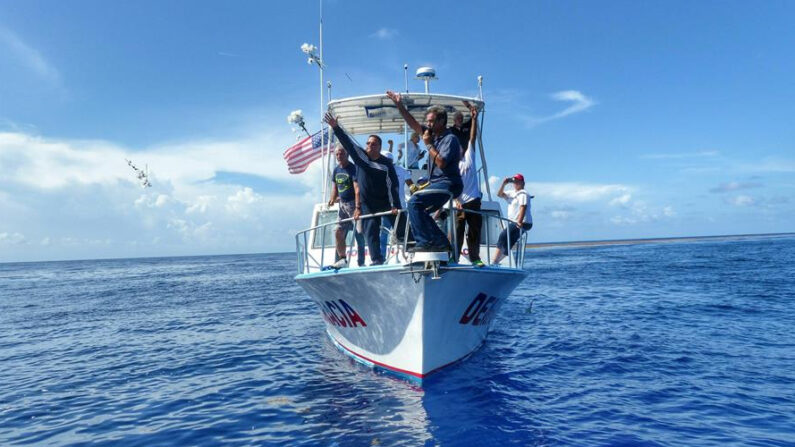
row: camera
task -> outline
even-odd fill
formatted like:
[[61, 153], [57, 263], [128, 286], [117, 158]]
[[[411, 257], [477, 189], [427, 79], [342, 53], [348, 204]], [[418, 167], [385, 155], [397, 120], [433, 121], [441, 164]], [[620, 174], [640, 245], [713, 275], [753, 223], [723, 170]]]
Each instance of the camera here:
[[512, 177], [506, 179], [507, 183], [514, 183], [515, 181], [516, 180]]

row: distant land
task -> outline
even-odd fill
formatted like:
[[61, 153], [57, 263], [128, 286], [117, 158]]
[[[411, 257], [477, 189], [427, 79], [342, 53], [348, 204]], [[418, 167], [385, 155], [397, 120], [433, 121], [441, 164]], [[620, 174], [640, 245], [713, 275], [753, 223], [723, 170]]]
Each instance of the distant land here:
[[651, 238], [631, 239], [605, 240], [581, 241], [559, 242], [531, 243], [526, 245], [526, 249], [534, 249], [560, 247], [575, 247], [592, 246], [615, 245], [630, 245], [660, 243], [676, 243], [687, 242], [710, 241], [722, 241], [741, 240], [755, 238], [764, 238], [788, 236], [795, 236], [795, 232], [787, 233], [774, 233], [752, 234], [730, 235], [702, 236], [680, 237]]

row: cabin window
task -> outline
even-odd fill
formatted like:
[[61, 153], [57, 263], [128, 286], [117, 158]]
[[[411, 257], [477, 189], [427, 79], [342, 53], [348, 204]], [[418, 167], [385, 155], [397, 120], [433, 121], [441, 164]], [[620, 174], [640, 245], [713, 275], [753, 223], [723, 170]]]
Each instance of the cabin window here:
[[[314, 238], [312, 245], [312, 248], [319, 249], [324, 242], [324, 247], [335, 247], [334, 232], [336, 225], [328, 225], [322, 228], [322, 233], [319, 229], [313, 232]], [[315, 226], [327, 224], [338, 220], [338, 211], [334, 210], [330, 210], [326, 211], [322, 211], [317, 214]], [[325, 234], [325, 241], [323, 238], [323, 233]]]

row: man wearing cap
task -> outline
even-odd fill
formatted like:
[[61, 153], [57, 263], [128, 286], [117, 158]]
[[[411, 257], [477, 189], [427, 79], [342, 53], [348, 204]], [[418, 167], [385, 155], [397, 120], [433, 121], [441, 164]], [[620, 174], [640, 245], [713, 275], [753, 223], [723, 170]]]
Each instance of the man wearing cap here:
[[[386, 217], [393, 222], [401, 206], [398, 195], [398, 181], [392, 162], [381, 154], [381, 138], [376, 135], [369, 135], [366, 144], [366, 150], [358, 146], [339, 125], [336, 118], [330, 113], [326, 113], [325, 120], [333, 130], [335, 135], [340, 143], [347, 151], [357, 168], [356, 177], [359, 187], [361, 201], [354, 211], [354, 218], [365, 215], [391, 211], [392, 215]], [[385, 261], [381, 253], [379, 233], [381, 218], [368, 218], [363, 221], [364, 234], [369, 251], [372, 265], [381, 265]]]
[[[387, 95], [394, 103], [408, 125], [421, 136], [428, 150], [428, 161], [430, 169], [430, 184], [427, 189], [448, 192], [455, 198], [460, 195], [463, 185], [458, 165], [461, 155], [459, 142], [447, 127], [447, 110], [438, 106], [433, 106], [428, 109], [426, 115], [427, 127], [421, 126], [413, 117], [402, 103], [400, 94], [387, 90]], [[450, 195], [443, 193], [414, 194], [407, 203], [407, 209], [416, 244], [414, 251], [449, 251], [451, 247], [446, 235], [436, 224], [430, 214], [439, 209], [450, 199]]]
[[[492, 264], [497, 264], [502, 261], [524, 232], [529, 231], [532, 227], [532, 223], [530, 199], [533, 198], [524, 190], [525, 182], [523, 174], [517, 174], [512, 177], [508, 177], [504, 179], [497, 193], [498, 196], [506, 200], [508, 204], [508, 217], [512, 222], [501, 233], [498, 239], [496, 252]], [[514, 186], [513, 190], [505, 191], [505, 186], [511, 182]], [[507, 242], [510, 241], [510, 248]]]

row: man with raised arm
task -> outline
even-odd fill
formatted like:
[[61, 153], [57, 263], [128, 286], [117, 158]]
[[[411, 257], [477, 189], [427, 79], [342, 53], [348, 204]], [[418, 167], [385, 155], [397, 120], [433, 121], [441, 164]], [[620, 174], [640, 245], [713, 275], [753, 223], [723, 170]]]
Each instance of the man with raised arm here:
[[[456, 111], [453, 117], [453, 125], [450, 129], [452, 133], [456, 136], [461, 146], [464, 151], [467, 146], [468, 141], [470, 137], [470, 132], [473, 121], [473, 117], [465, 121], [464, 122], [463, 115], [460, 111]], [[468, 101], [463, 101], [465, 107], [471, 110], [472, 106]]]
[[[376, 135], [370, 135], [367, 140], [365, 150], [356, 144], [339, 125], [335, 117], [329, 113], [325, 113], [325, 120], [333, 130], [339, 142], [346, 150], [357, 167], [356, 178], [359, 185], [360, 201], [354, 212], [354, 218], [358, 219], [362, 215], [391, 211], [392, 215], [387, 216], [394, 228], [395, 216], [400, 208], [400, 202], [398, 194], [398, 180], [392, 162], [381, 154], [381, 138]], [[363, 223], [363, 231], [371, 259], [371, 265], [378, 265], [383, 264], [384, 258], [381, 254], [379, 235], [381, 218], [366, 218]]]
[[[451, 193], [453, 198], [458, 197], [462, 191], [463, 185], [458, 165], [460, 160], [461, 152], [459, 142], [447, 127], [447, 110], [438, 106], [433, 106], [428, 109], [425, 116], [427, 127], [420, 125], [408, 111], [402, 102], [400, 94], [387, 90], [387, 95], [394, 103], [409, 127], [422, 136], [423, 141], [427, 148], [430, 171], [430, 184], [426, 190], [439, 190]], [[430, 214], [442, 207], [450, 199], [449, 195], [442, 193], [414, 194], [407, 203], [407, 209], [416, 244], [414, 251], [449, 251], [451, 247], [446, 235], [436, 224]]]
[[[349, 162], [347, 151], [339, 144], [335, 150], [335, 156], [338, 164], [334, 169], [332, 175], [333, 181], [331, 197], [328, 206], [333, 206], [339, 197], [338, 218], [342, 220], [353, 218], [356, 204], [360, 202], [360, 195], [358, 183], [356, 179], [356, 166]], [[363, 235], [357, 231], [352, 221], [338, 223], [335, 229], [335, 235], [336, 249], [335, 262], [331, 267], [335, 269], [346, 267], [348, 263], [346, 256], [346, 244], [345, 240], [349, 231], [353, 230], [358, 249], [357, 257], [358, 265], [362, 267], [365, 263], [365, 244]]]
[[[482, 195], [478, 181], [477, 166], [475, 155], [477, 130], [478, 109], [467, 102], [465, 102], [471, 113], [469, 140], [463, 156], [459, 164], [459, 168], [463, 182], [463, 191], [456, 201], [456, 205], [459, 210], [456, 217], [457, 248], [460, 252], [464, 239], [464, 231], [466, 225], [466, 237], [468, 248], [468, 256], [472, 265], [483, 268], [484, 264], [480, 258], [479, 253], [481, 235], [482, 217], [479, 213], [481, 209], [481, 201]], [[471, 210], [476, 212], [466, 214], [465, 210]]]

